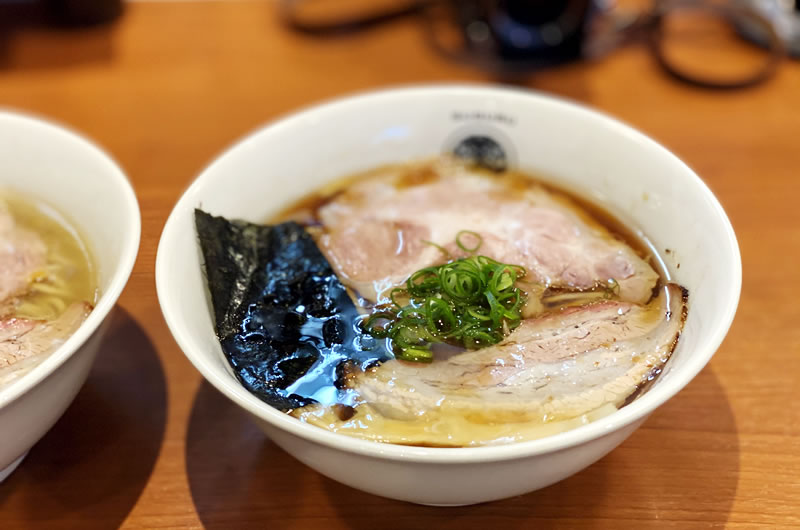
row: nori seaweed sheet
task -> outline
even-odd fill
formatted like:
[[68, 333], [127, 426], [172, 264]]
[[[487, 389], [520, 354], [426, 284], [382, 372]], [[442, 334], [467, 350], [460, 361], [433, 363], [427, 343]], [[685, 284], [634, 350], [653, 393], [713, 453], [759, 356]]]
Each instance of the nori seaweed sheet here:
[[241, 383], [259, 398], [280, 410], [288, 410], [316, 402], [323, 395], [329, 400], [337, 391], [337, 369], [343, 362], [352, 361], [362, 366], [390, 358], [383, 341], [376, 341], [362, 332], [358, 324], [359, 313], [344, 287], [310, 236], [301, 225], [291, 221], [275, 225], [259, 225], [212, 216], [196, 208], [195, 223], [205, 263], [205, 268], [215, 316], [216, 332], [223, 350]]

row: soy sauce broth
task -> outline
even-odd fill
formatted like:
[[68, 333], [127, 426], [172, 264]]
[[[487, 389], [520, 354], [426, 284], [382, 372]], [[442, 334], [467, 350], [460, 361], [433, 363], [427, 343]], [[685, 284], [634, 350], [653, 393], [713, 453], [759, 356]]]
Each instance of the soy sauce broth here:
[[[519, 171], [508, 171], [500, 174], [471, 167], [470, 172], [480, 173], [487, 178], [498, 179], [504, 182], [511, 193], [522, 192], [534, 186], [540, 187], [568, 207], [590, 226], [598, 225], [608, 231], [612, 237], [628, 245], [641, 258], [651, 265], [660, 278], [653, 292], [669, 280], [667, 269], [652, 243], [640, 231], [625, 223], [610, 211], [578, 194], [552, 184], [553, 179], [542, 178]], [[439, 177], [430, 167], [436, 161], [424, 162], [388, 165], [357, 174], [340, 178], [294, 202], [270, 219], [270, 224], [291, 220], [304, 224], [315, 239], [324, 230], [319, 215], [320, 209], [343, 194], [348, 193], [348, 188], [356, 182], [395, 173], [394, 184], [398, 190], [428, 183]], [[353, 413], [353, 393], [346, 393], [347, 397], [326, 404], [332, 406], [333, 416], [324, 415], [325, 421], [338, 417], [342, 420]], [[568, 429], [616, 410], [612, 406], [586, 418], [563, 422], [540, 430], [542, 435]], [[436, 344], [433, 348], [436, 359], [445, 359], [463, 352], [464, 348]], [[325, 388], [336, 384], [325, 377], [312, 381], [305, 379], [302, 383], [309, 388], [315, 387], [315, 395], [326, 394]], [[348, 288], [351, 297], [366, 314], [379, 309]], [[545, 307], [543, 312], [553, 312], [575, 304], [566, 303]], [[539, 432], [538, 428], [531, 427], [531, 432]], [[321, 414], [321, 409], [309, 414]], [[582, 303], [590, 303], [592, 299], [588, 298]], [[303, 414], [302, 409], [298, 409], [298, 414]], [[352, 322], [355, 327], [359, 322]]]

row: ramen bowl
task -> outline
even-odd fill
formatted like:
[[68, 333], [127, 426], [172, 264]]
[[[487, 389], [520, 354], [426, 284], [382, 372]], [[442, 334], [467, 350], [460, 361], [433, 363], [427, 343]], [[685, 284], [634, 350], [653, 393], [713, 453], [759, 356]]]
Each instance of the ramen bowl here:
[[29, 450], [54, 424], [65, 411], [85, 381], [100, 346], [106, 320], [128, 280], [137, 254], [140, 234], [140, 216], [137, 202], [130, 184], [117, 164], [95, 145], [77, 134], [62, 127], [37, 118], [8, 111], [0, 111], [0, 189], [27, 196], [53, 208], [74, 228], [87, 247], [94, 262], [98, 295], [94, 308], [83, 323], [50, 355], [26, 374], [0, 388], [0, 480], [5, 479], [22, 460]]
[[[557, 98], [521, 90], [471, 86], [432, 86], [404, 88], [358, 95], [303, 110], [252, 133], [219, 156], [194, 181], [176, 205], [165, 226], [157, 254], [156, 275], [158, 295], [165, 319], [181, 350], [210, 383], [253, 418], [273, 441], [300, 461], [334, 480], [373, 494], [422, 504], [457, 505], [477, 503], [523, 494], [557, 482], [592, 464], [624, 441], [656, 409], [680, 391], [705, 366], [723, 340], [737, 309], [741, 280], [740, 256], [734, 232], [717, 199], [691, 169], [655, 141], [608, 116]], [[679, 344], [656, 383], [634, 401], [600, 420], [545, 438], [503, 445], [457, 448], [401, 446], [356, 439], [308, 425], [260, 401], [237, 381], [217, 341], [193, 220], [193, 210], [198, 206], [213, 214], [255, 222], [264, 221], [294, 201], [336, 179], [387, 164], [417, 160], [454, 152], [485, 158], [487, 163], [525, 170], [604, 207], [629, 226], [642, 230], [665, 259], [668, 274], [690, 292], [690, 309]]]

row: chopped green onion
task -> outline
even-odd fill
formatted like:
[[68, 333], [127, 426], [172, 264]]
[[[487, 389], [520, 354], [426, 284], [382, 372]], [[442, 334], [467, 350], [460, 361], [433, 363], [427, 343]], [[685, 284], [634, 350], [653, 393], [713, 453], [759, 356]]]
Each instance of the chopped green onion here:
[[591, 302], [604, 299], [613, 299], [619, 296], [620, 288], [619, 284], [615, 279], [611, 278], [604, 282], [599, 282], [594, 286], [587, 290], [579, 290], [565, 291], [557, 288], [554, 292], [545, 292], [541, 300], [544, 305], [549, 307], [564, 306], [584, 305]]
[[427, 240], [422, 240], [422, 243], [432, 246], [438, 249], [447, 258], [452, 260], [452, 256], [450, 252], [444, 247], [434, 242]]
[[[458, 232], [455, 239], [457, 246], [461, 249], [466, 252], [473, 253], [477, 251], [482, 244], [483, 240], [481, 235], [473, 231], [463, 230]], [[463, 235], [467, 235], [472, 237], [476, 242], [474, 246], [470, 247], [465, 244], [462, 240]]]
[[407, 348], [395, 357], [402, 360], [417, 362], [424, 362], [429, 363], [433, 361], [433, 355], [431, 351], [427, 349], [413, 348]]
[[[403, 288], [395, 288], [390, 293], [391, 305], [384, 306], [364, 320], [363, 329], [373, 337], [389, 339], [397, 359], [418, 362], [429, 362], [433, 360], [432, 343], [444, 343], [474, 349], [498, 343], [520, 323], [525, 296], [515, 283], [527, 274], [524, 267], [500, 263], [486, 256], [477, 255], [422, 269], [411, 275]], [[479, 237], [475, 232], [461, 231], [456, 242], [462, 250], [471, 251], [458, 239], [463, 233]]]

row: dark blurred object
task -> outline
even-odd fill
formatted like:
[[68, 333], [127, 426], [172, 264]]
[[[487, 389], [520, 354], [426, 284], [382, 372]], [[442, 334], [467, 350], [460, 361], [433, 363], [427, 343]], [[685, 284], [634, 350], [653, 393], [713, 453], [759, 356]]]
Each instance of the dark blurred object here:
[[588, 20], [605, 2], [598, 0], [415, 0], [396, 4], [381, 10], [343, 16], [329, 13], [331, 4], [348, 4], [333, 0], [282, 0], [283, 13], [288, 24], [295, 29], [313, 35], [328, 35], [350, 33], [410, 15], [423, 15], [429, 29], [428, 35], [432, 44], [441, 52], [455, 59], [476, 63], [486, 69], [504, 71], [527, 71], [579, 59]]
[[[655, 11], [656, 22], [648, 37], [654, 53], [661, 65], [674, 77], [703, 87], [727, 89], [743, 88], [763, 82], [773, 74], [784, 57], [785, 48], [773, 24], [745, 2], [706, 3], [689, 0], [674, 0], [666, 4], [665, 9]], [[736, 26], [744, 22], [759, 30], [764, 37], [764, 47], [759, 47], [742, 38]]]
[[43, 0], [51, 16], [57, 24], [72, 26], [91, 26], [111, 22], [120, 16], [123, 11], [123, 0]]
[[[485, 67], [498, 66], [502, 69], [515, 71], [536, 69], [579, 59], [589, 18], [600, 9], [597, 1], [590, 0], [452, 0], [446, 4], [450, 13], [441, 13], [428, 19], [432, 26], [433, 43], [441, 51], [455, 58], [481, 63]], [[446, 33], [445, 25], [454, 21], [461, 36], [460, 42], [454, 46], [440, 37]]]
[[72, 27], [84, 27], [100, 25], [111, 22], [119, 17], [124, 10], [123, 4], [124, 0], [0, 0], [0, 30], [16, 27], [27, 26], [33, 23]]
[[[298, 31], [319, 36], [352, 33], [411, 15], [419, 15], [425, 23], [428, 39], [435, 49], [452, 59], [474, 64], [488, 71], [503, 74], [516, 74], [534, 71], [574, 60], [599, 57], [629, 42], [643, 41], [648, 43], [660, 64], [675, 78], [701, 87], [725, 89], [750, 86], [766, 80], [776, 69], [785, 54], [784, 42], [772, 19], [755, 5], [769, 1], [800, 2], [795, 0], [656, 0], [650, 10], [628, 13], [611, 9], [612, 0], [410, 0], [392, 3], [383, 8], [375, 8], [375, 2], [361, 2], [361, 9], [346, 8], [354, 3], [341, 0], [282, 0], [281, 6], [288, 25]], [[761, 47], [753, 45], [741, 36], [744, 25], [759, 35]]]
[[[790, 55], [800, 59], [800, 0], [749, 0], [753, 8], [762, 16], [771, 22]], [[763, 46], [769, 46], [769, 35], [765, 33], [762, 27], [747, 20], [741, 20], [737, 24], [740, 33], [749, 39]]]
[[44, 0], [0, 0], [0, 74], [9, 69], [30, 70], [53, 68], [68, 68], [90, 64], [109, 64], [113, 59], [116, 27], [115, 20], [100, 23], [93, 17], [94, 22], [79, 23], [56, 15], [49, 4]]
[[[661, 66], [673, 77], [687, 83], [706, 88], [721, 89], [745, 88], [763, 82], [771, 76], [785, 57], [785, 47], [773, 24], [753, 7], [750, 1], [735, 1], [659, 0], [652, 9], [644, 12], [616, 13], [605, 21], [610, 25], [596, 31], [584, 51], [587, 57], [600, 57], [630, 42], [643, 42], [648, 45]], [[738, 28], [743, 23], [758, 29], [764, 38], [764, 46], [758, 46], [743, 38]]]

